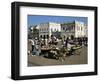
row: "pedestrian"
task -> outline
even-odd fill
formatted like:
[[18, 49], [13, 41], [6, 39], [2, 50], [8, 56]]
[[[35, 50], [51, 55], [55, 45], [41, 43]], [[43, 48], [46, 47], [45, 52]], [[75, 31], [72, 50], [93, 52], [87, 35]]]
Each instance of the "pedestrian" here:
[[67, 44], [68, 48], [67, 46], [69, 53], [69, 55], [74, 55], [73, 52], [74, 52], [73, 47], [73, 45], [69, 43]]
[[67, 47], [68, 41], [68, 36], [65, 43], [66, 48]]
[[29, 38], [28, 41], [28, 54], [29, 56], [32, 52], [32, 44]]
[[31, 39], [32, 49], [32, 53], [34, 50], [34, 39]]

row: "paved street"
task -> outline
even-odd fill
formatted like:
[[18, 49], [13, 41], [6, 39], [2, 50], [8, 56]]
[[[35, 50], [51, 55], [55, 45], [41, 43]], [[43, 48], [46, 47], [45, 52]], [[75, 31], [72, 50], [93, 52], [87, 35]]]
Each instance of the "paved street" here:
[[87, 55], [88, 57], [87, 53], [88, 49], [87, 51], [87, 47], [83, 46], [85, 47], [83, 47], [80, 49], [76, 51], [76, 53], [80, 51], [80, 54], [76, 55], [78, 54], [70, 55], [72, 56], [67, 56], [63, 62], [59, 60], [47, 58], [40, 56], [36, 56], [28, 55], [28, 66], [42, 66], [55, 65], [69, 65], [82, 64], [87, 64], [88, 63], [87, 60], [88, 62], [87, 58], [88, 60]]

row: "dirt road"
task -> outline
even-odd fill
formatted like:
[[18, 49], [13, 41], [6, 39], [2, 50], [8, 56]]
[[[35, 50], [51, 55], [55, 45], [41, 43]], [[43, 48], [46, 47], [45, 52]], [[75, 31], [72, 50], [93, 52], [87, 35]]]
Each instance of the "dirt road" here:
[[87, 58], [88, 60], [87, 50], [88, 52], [87, 47], [83, 47], [79, 50], [81, 51], [80, 54], [81, 55], [76, 55], [76, 54], [66, 57], [64, 61], [62, 62], [59, 60], [47, 58], [40, 56], [36, 56], [28, 55], [28, 66], [42, 66], [55, 65], [69, 65], [82, 64], [87, 64], [88, 63], [87, 60], [88, 62]]

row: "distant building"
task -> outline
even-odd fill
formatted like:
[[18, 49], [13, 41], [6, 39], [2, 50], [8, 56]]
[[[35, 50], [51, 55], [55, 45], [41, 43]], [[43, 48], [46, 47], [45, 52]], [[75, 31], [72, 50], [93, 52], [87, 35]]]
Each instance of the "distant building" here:
[[51, 37], [51, 35], [57, 36], [56, 37], [60, 35], [61, 29], [61, 25], [58, 23], [48, 22], [50, 23], [43, 23], [39, 24], [39, 37], [43, 38], [43, 37], [47, 38]]
[[87, 27], [89, 26], [85, 25], [85, 37], [88, 37], [88, 28]]
[[62, 37], [64, 39], [68, 38], [66, 37], [72, 38], [85, 37], [89, 36], [88, 35], [87, 25], [82, 22], [78, 21], [73, 21], [75, 22], [67, 23], [63, 23], [63, 24], [51, 22], [47, 23], [42, 23], [38, 25], [35, 25], [30, 28], [32, 33], [33, 33], [33, 35], [34, 37], [47, 38], [51, 37], [51, 35], [58, 37]]
[[73, 37], [77, 38], [80, 37], [84, 37], [88, 35], [86, 35], [87, 31], [87, 27], [83, 22], [75, 21], [71, 23], [65, 23], [61, 24], [61, 37], [66, 39], [68, 37], [72, 38]]

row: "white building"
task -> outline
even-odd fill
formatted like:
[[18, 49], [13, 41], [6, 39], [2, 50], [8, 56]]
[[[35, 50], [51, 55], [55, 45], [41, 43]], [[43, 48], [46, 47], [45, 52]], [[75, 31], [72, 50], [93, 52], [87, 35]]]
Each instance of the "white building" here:
[[76, 38], [81, 37], [87, 37], [88, 36], [87, 33], [88, 35], [87, 28], [87, 24], [86, 26], [83, 22], [77, 21], [73, 21], [75, 22], [67, 23], [63, 23], [63, 24], [51, 22], [47, 23], [42, 23], [38, 25], [36, 25], [30, 28], [33, 30], [34, 27], [39, 30], [39, 34], [38, 32], [37, 35], [38, 33], [40, 38], [45, 38], [43, 37], [48, 38], [52, 36], [50, 35], [53, 35], [57, 37], [59, 37], [59, 36], [66, 39], [68, 37], [72, 37], [72, 36]]
[[39, 37], [43, 38], [44, 37], [49, 38], [47, 37], [51, 37], [51, 35], [52, 35], [56, 32], [61, 32], [61, 25], [58, 23], [48, 22], [50, 23], [43, 23], [39, 24]]
[[86, 32], [87, 34], [87, 27], [83, 22], [75, 21], [71, 23], [67, 23], [61, 24], [61, 34], [62, 38], [66, 38], [65, 39], [68, 37], [71, 37], [72, 36], [76, 38], [79, 37], [86, 37], [87, 36]]
[[85, 36], [88, 37], [88, 28], [87, 27], [89, 26], [85, 25]]
[[85, 37], [86, 35], [86, 31], [85, 33], [86, 29], [86, 26], [83, 22], [75, 21], [75, 37]]

